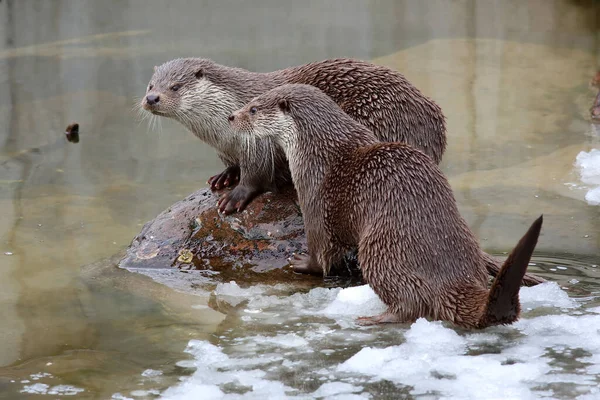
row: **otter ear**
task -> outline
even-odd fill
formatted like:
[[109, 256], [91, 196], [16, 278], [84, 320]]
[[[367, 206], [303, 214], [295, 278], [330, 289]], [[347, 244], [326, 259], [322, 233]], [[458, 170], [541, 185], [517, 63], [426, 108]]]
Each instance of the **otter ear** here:
[[198, 69], [195, 73], [195, 77], [198, 79], [199, 79], [203, 77], [203, 73], [202, 69]]
[[155, 73], [158, 67], [156, 66], [154, 66], [154, 71]]
[[290, 111], [288, 99], [281, 99], [278, 101], [278, 105], [281, 111], [285, 112], [283, 113], [287, 113]]

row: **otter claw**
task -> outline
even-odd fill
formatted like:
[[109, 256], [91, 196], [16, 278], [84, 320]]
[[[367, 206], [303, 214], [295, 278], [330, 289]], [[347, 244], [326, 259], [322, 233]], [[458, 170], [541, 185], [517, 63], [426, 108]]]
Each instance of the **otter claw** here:
[[247, 206], [260, 192], [249, 189], [244, 186], [237, 186], [231, 191], [222, 195], [218, 202], [218, 207], [219, 211], [226, 215], [236, 212], [242, 212]]
[[210, 186], [211, 190], [218, 190], [232, 186], [239, 181], [240, 177], [240, 166], [234, 166], [227, 168], [221, 173], [211, 177], [207, 182]]

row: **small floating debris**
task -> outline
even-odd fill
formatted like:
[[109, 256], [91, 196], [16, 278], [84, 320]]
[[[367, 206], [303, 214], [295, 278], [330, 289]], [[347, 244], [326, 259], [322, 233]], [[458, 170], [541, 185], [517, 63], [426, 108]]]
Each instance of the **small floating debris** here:
[[556, 268], [560, 270], [567, 270], [567, 267], [563, 266], [557, 266]]
[[568, 283], [575, 284], [576, 284], [580, 282], [576, 279], [572, 279], [568, 281], [570, 282]]
[[14, 254], [12, 252], [8, 251], [3, 253], [5, 254], [4, 255], [8, 256], [12, 256]]
[[66, 127], [66, 129], [65, 134], [68, 141], [74, 143], [78, 143], [79, 141], [79, 124], [77, 123], [73, 123]]

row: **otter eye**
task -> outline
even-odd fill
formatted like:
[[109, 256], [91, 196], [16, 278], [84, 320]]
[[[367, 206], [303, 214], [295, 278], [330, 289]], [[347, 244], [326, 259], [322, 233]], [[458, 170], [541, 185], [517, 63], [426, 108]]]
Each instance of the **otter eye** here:
[[176, 84], [170, 87], [172, 88], [169, 88], [173, 91], [178, 91], [181, 87], [181, 85], [180, 84]]
[[151, 84], [149, 84], [148, 89], [148, 90], [152, 90], [154, 86]]
[[255, 115], [257, 111], [257, 108], [255, 107], [251, 107], [249, 111], [251, 115]]

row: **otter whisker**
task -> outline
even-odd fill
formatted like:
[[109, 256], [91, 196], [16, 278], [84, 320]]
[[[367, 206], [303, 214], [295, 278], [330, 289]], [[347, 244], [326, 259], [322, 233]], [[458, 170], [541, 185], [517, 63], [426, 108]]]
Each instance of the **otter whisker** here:
[[131, 107], [131, 111], [138, 111], [142, 110], [142, 107], [141, 102], [142, 98], [137, 96], [136, 95], [133, 99], [133, 103]]
[[147, 134], [152, 131], [154, 131], [155, 126], [157, 118], [159, 118], [155, 115], [151, 114], [149, 120], [147, 132]]
[[151, 115], [140, 108], [136, 112], [135, 119], [138, 123], [138, 125], [145, 121], [149, 119]]
[[246, 153], [248, 159], [250, 159], [251, 149], [251, 141], [254, 139], [248, 135], [245, 135]]
[[270, 169], [270, 178], [272, 182], [274, 180], [275, 168], [275, 159], [277, 150], [276, 145], [275, 143], [270, 143], [269, 147], [270, 151], [270, 158], [271, 162]]
[[163, 131], [162, 124], [162, 119], [158, 117], [156, 118], [157, 120], [158, 130], [159, 136], [161, 136]]

